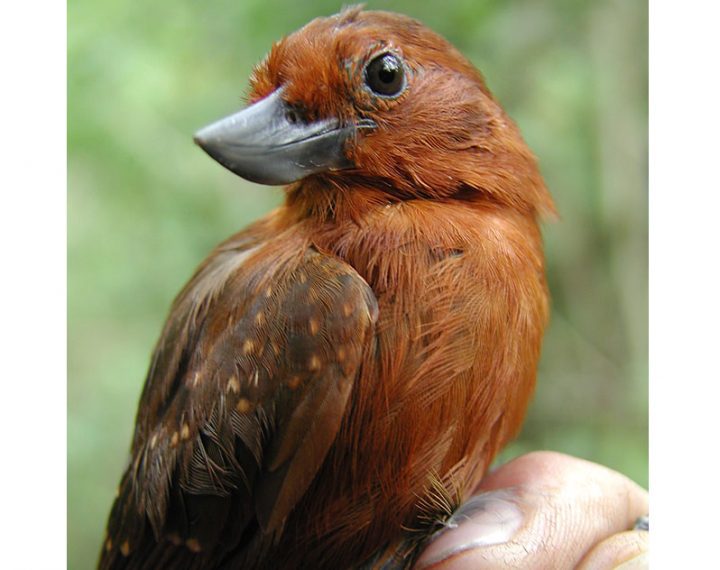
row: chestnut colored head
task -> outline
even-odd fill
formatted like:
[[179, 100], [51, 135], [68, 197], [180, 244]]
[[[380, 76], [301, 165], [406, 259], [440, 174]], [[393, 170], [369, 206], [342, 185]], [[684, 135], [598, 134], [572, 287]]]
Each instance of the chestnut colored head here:
[[[552, 201], [546, 190], [535, 160], [516, 127], [488, 90], [479, 72], [446, 40], [410, 17], [386, 12], [366, 12], [354, 7], [332, 17], [318, 18], [275, 44], [265, 60], [253, 72], [249, 101], [257, 106], [274, 106], [274, 116], [264, 123], [283, 124], [284, 131], [296, 129], [299, 134], [272, 141], [285, 149], [311, 143], [311, 147], [291, 156], [292, 169], [280, 176], [276, 154], [259, 175], [233, 167], [211, 152], [217, 159], [243, 177], [268, 184], [287, 183], [303, 179], [317, 192], [318, 185], [346, 191], [365, 187], [383, 191], [386, 199], [439, 198], [487, 199], [533, 213], [552, 213]], [[304, 184], [290, 186], [291, 194]], [[254, 109], [252, 105], [235, 117]], [[273, 169], [268, 177], [265, 168]]]

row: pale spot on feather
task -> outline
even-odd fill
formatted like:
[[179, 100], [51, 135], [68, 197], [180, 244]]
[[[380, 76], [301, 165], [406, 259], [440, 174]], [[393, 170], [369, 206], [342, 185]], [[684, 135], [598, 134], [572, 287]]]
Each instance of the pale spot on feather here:
[[276, 343], [272, 342], [270, 343], [271, 347], [275, 355], [278, 356], [280, 353], [280, 349], [278, 345]]
[[301, 284], [302, 282], [302, 284], [306, 283], [307, 279], [307, 278], [306, 274], [302, 271], [301, 270], [298, 274], [298, 278]]
[[337, 350], [337, 354], [336, 354], [338, 362], [342, 363], [346, 358], [347, 354], [345, 347], [346, 346], [340, 345]]
[[179, 439], [179, 435], [177, 431], [175, 431], [172, 436], [171, 439], [171, 444], [173, 447], [177, 445]]
[[157, 434], [154, 434], [151, 439], [150, 442], [150, 449], [154, 449], [156, 445], [158, 436]]
[[310, 329], [310, 333], [314, 336], [315, 334], [316, 336], [320, 329], [320, 324], [318, 320], [314, 318], [311, 318], [309, 322]]
[[258, 386], [259, 378], [259, 373], [258, 369], [255, 369], [251, 379], [252, 384], [257, 387]]
[[191, 551], [195, 553], [199, 553], [202, 549], [200, 544], [198, 540], [194, 538], [193, 538], [186, 540], [186, 547]]
[[265, 292], [265, 296], [266, 298], [270, 298], [272, 296], [273, 292], [273, 290], [271, 286], [268, 286]]
[[258, 311], [258, 312], [255, 316], [254, 321], [257, 326], [262, 326], [265, 322], [265, 316], [263, 311]]
[[110, 538], [109, 537], [106, 541], [105, 546], [105, 550], [109, 552], [112, 548], [112, 539]]
[[243, 344], [243, 345], [242, 349], [244, 354], [247, 355], [251, 353], [254, 349], [255, 345], [254, 341], [251, 339], [246, 339]]
[[343, 314], [345, 317], [349, 317], [352, 313], [353, 312], [353, 308], [351, 304], [346, 302], [347, 303], [343, 303], [342, 308]]
[[251, 405], [250, 401], [246, 398], [240, 398], [236, 406], [236, 410], [241, 413], [245, 413], [249, 411], [251, 409]]
[[180, 435], [183, 440], [187, 440], [190, 436], [190, 432], [188, 424], [183, 424], [181, 430]]
[[122, 555], [126, 557], [129, 555], [130, 551], [130, 545], [128, 541], [124, 541], [120, 547], [120, 551]]
[[288, 387], [292, 390], [294, 390], [299, 386], [300, 382], [300, 377], [296, 375], [290, 378], [287, 382]]
[[317, 355], [313, 354], [310, 358], [308, 364], [310, 370], [315, 371], [319, 370], [321, 367], [321, 360]]
[[200, 379], [200, 373], [198, 372], [196, 372], [193, 377], [192, 380], [192, 387], [196, 387]]
[[227, 391], [229, 392], [238, 393], [240, 388], [240, 386], [239, 381], [237, 377], [233, 375], [228, 381], [227, 386]]

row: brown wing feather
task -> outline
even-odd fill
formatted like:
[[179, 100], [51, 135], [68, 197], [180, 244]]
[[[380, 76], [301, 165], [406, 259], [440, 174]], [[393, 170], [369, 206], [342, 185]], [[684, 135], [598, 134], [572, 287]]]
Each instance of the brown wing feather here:
[[252, 534], [273, 535], [282, 532], [283, 523], [318, 471], [338, 431], [366, 343], [371, 335], [377, 315], [376, 299], [366, 282], [349, 266], [336, 258], [318, 252], [297, 236], [282, 235], [263, 243], [250, 232], [216, 249], [177, 298], [154, 355], [140, 403], [130, 465], [125, 473], [108, 524], [108, 536], [99, 568], [143, 568], [158, 564], [201, 568], [222, 559], [227, 552], [253, 539]]

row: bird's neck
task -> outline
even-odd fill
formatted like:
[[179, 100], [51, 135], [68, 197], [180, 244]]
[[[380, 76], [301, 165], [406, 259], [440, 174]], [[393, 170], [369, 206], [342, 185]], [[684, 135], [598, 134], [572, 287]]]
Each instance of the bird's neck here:
[[[534, 245], [539, 249], [540, 242], [536, 216], [498, 203], [457, 198], [400, 200], [383, 193], [372, 193], [359, 189], [355, 192], [336, 189], [333, 202], [314, 199], [307, 196], [291, 194], [276, 219], [280, 223], [278, 229], [290, 230], [304, 236], [308, 245], [341, 259], [356, 269], [377, 293], [420, 278], [420, 260], [439, 259], [458, 255], [467, 250], [476, 248], [488, 241], [504, 241], [521, 227], [526, 234], [535, 237]], [[412, 287], [406, 287], [405, 291], [413, 291]]]
[[328, 177], [312, 177], [289, 187], [286, 194], [285, 211], [291, 223], [302, 222], [321, 225], [330, 224], [342, 224], [348, 221], [360, 221], [372, 212], [400, 199], [394, 196], [385, 189], [359, 183], [351, 185], [339, 182]]
[[310, 178], [287, 188], [284, 212], [285, 222], [291, 224], [302, 222], [320, 226], [332, 225], [338, 227], [348, 223], [362, 225], [364, 220], [375, 217], [378, 213], [391, 206], [421, 202], [465, 204], [468, 208], [483, 207], [493, 207], [499, 204], [494, 197], [468, 188], [459, 190], [448, 195], [429, 196], [427, 189], [411, 192], [395, 187], [388, 183], [376, 179], [369, 181], [360, 177], [342, 180], [321, 176]]

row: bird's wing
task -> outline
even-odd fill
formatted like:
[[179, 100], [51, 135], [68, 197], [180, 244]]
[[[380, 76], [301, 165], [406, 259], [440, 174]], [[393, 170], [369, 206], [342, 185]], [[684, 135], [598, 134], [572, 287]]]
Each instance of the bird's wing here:
[[208, 259], [177, 298], [155, 352], [140, 402], [130, 464], [123, 478], [109, 520], [105, 559], [128, 557], [152, 532], [153, 540], [183, 543], [190, 551], [207, 551], [219, 545], [236, 545], [248, 525], [257, 525], [264, 533], [277, 532], [314, 477], [336, 435], [362, 358], [372, 349], [371, 339], [377, 315], [377, 301], [367, 283], [348, 265], [309, 246], [297, 248], [276, 239], [269, 244], [238, 243], [222, 246]]

